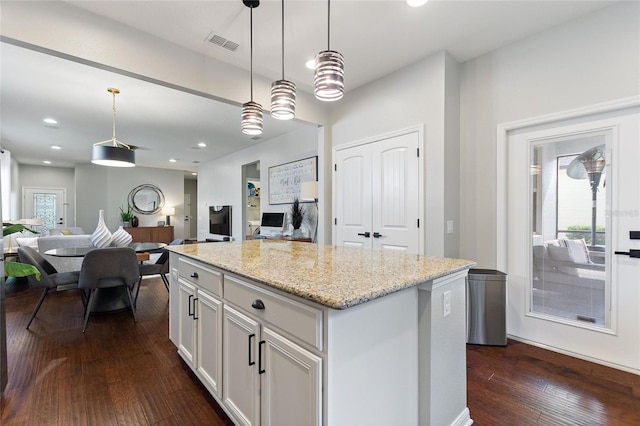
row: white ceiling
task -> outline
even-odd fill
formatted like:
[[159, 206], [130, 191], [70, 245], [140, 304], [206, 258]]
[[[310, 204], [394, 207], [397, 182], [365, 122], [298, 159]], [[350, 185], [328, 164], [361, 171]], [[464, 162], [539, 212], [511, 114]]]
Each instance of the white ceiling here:
[[[137, 165], [182, 170], [196, 170], [198, 162], [206, 162], [298, 128], [305, 123], [273, 120], [265, 113], [265, 132], [259, 140], [252, 140], [240, 132], [239, 107], [3, 43], [1, 57], [1, 142], [20, 163], [40, 164], [47, 158], [56, 167], [89, 162], [91, 144], [111, 138], [111, 96], [105, 88], [116, 87], [122, 92], [116, 98], [118, 140], [140, 147], [136, 153]], [[350, 91], [436, 52], [446, 50], [462, 62], [613, 3], [609, 1], [431, 1], [421, 8], [410, 8], [401, 0], [375, 1], [334, 0], [331, 4], [331, 47], [345, 56], [346, 98]], [[73, 5], [114, 20], [242, 69], [249, 69], [249, 10], [239, 1], [175, 1], [68, 1]], [[304, 67], [304, 62], [327, 47], [327, 5], [326, 1], [288, 0], [285, 4], [285, 77], [295, 82], [300, 90], [311, 92], [313, 73]], [[273, 80], [281, 78], [281, 1], [265, 0], [254, 12], [254, 72]], [[205, 41], [214, 33], [241, 45], [234, 53]], [[54, 116], [59, 122], [57, 127], [43, 126], [42, 118]], [[195, 148], [199, 141], [207, 142], [208, 148]], [[54, 151], [49, 148], [53, 144], [62, 146], [62, 150]], [[179, 159], [176, 163], [168, 163], [169, 158]]]

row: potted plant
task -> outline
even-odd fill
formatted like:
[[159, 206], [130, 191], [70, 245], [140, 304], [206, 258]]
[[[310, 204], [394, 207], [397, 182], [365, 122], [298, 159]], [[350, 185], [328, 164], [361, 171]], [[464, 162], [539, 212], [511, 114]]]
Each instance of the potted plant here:
[[131, 206], [127, 206], [127, 210], [124, 210], [121, 205], [120, 210], [120, 215], [123, 228], [124, 227], [129, 227], [131, 221], [133, 217]]
[[299, 199], [296, 197], [293, 202], [291, 206], [291, 221], [293, 228], [293, 232], [292, 236], [295, 238], [299, 238], [302, 237], [302, 233], [300, 229], [304, 219], [305, 212], [304, 208], [300, 203]]
[[[5, 277], [26, 277], [31, 275], [35, 275], [37, 280], [40, 280], [40, 272], [35, 266], [18, 262], [6, 261], [5, 260], [4, 265]], [[20, 224], [3, 223], [3, 237], [25, 230], [35, 233], [38, 233], [24, 225]]]

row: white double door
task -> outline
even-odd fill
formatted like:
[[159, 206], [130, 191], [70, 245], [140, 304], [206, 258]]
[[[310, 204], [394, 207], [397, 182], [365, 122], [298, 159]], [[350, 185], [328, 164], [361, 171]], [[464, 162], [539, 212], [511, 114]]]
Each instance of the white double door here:
[[421, 191], [421, 160], [419, 152], [420, 140], [420, 133], [415, 131], [367, 143], [336, 150], [334, 156], [335, 160], [334, 175], [336, 202], [334, 227], [335, 231], [334, 238], [337, 245], [398, 251], [420, 255], [422, 215], [420, 208], [422, 196]]

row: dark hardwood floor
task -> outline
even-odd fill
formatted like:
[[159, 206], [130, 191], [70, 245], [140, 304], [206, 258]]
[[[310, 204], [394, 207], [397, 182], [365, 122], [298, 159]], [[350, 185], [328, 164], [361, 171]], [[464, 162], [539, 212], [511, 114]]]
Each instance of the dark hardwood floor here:
[[[82, 334], [82, 304], [76, 291], [57, 292], [48, 296], [29, 330], [24, 328], [39, 296], [37, 289], [7, 295], [7, 319], [9, 382], [1, 401], [0, 425], [231, 425], [230, 421], [177, 355], [176, 349], [168, 339], [168, 296], [160, 278], [144, 280], [138, 302], [138, 321], [135, 325], [129, 311], [91, 316], [86, 334]], [[513, 341], [506, 347], [472, 346], [467, 347], [468, 403], [472, 418], [477, 425], [640, 425], [640, 377]]]

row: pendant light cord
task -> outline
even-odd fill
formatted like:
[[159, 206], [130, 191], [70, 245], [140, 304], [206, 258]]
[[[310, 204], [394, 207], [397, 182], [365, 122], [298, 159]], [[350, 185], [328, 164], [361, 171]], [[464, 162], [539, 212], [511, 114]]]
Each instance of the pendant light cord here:
[[328, 52], [330, 49], [330, 0], [328, 0], [328, 27], [327, 36], [328, 34], [327, 40], [328, 49], [327, 47]]
[[284, 21], [285, 17], [284, 12], [284, 0], [282, 0], [282, 12], [281, 10], [282, 18], [282, 80], [286, 79], [285, 78], [284, 67], [285, 67], [284, 48]]
[[250, 80], [251, 82], [250, 86], [251, 96], [251, 101], [253, 101], [253, 7], [250, 7], [250, 68], [251, 76]]
[[113, 128], [112, 126], [113, 131], [113, 135], [112, 139], [114, 148], [115, 147], [117, 147], [116, 130], [116, 111], [115, 100], [116, 94], [117, 93], [113, 92], [113, 101], [112, 105], [113, 113]]

